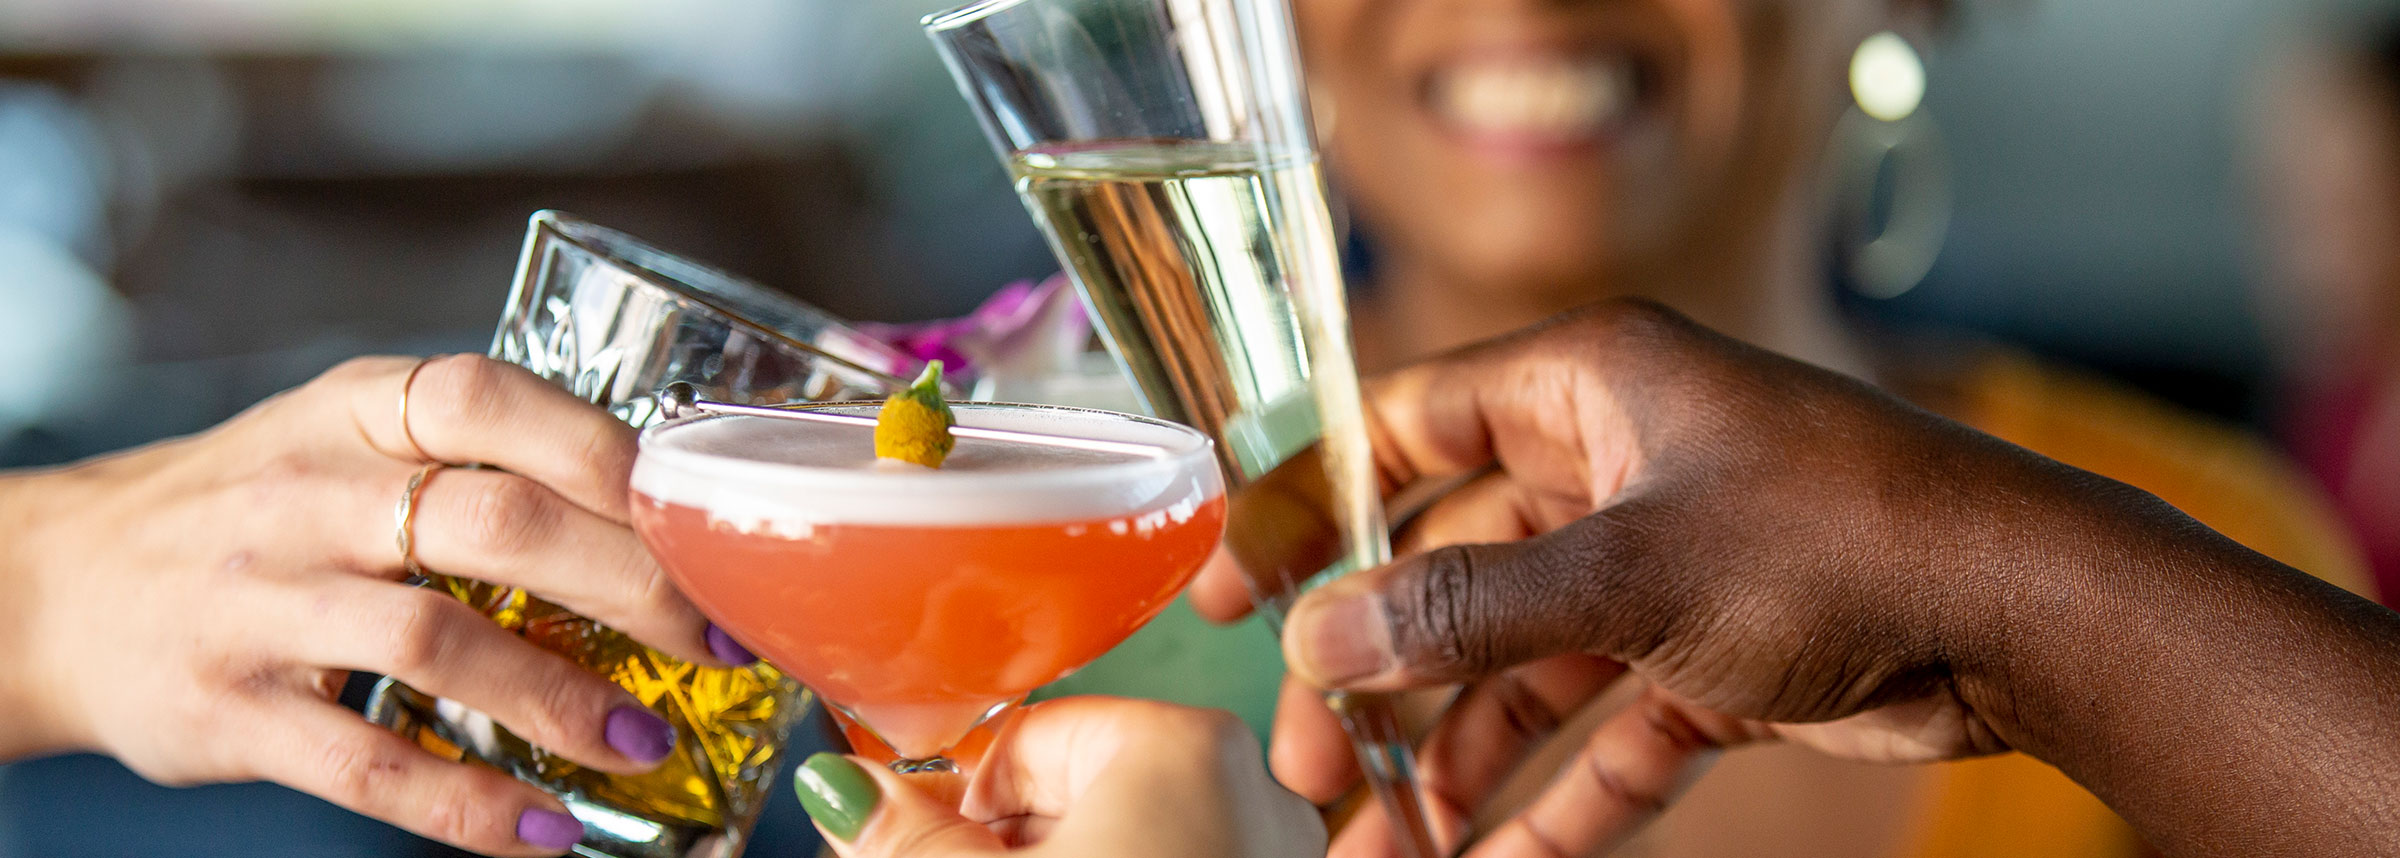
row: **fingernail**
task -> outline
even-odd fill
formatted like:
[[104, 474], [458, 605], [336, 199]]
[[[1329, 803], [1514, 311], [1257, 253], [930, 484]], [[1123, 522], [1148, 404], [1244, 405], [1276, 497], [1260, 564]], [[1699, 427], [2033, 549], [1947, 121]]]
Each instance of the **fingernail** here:
[[712, 622], [706, 627], [705, 638], [711, 654], [724, 663], [739, 666], [745, 666], [759, 661], [757, 657]]
[[1302, 607], [1291, 618], [1286, 632], [1294, 651], [1291, 656], [1302, 673], [1324, 687], [1334, 687], [1385, 672], [1396, 664], [1388, 615], [1379, 593], [1335, 593], [1328, 592], [1302, 601]]
[[795, 790], [808, 815], [829, 834], [845, 843], [854, 840], [880, 800], [880, 789], [868, 773], [846, 757], [832, 753], [818, 753], [807, 759], [795, 772]]
[[643, 764], [654, 763], [664, 759], [672, 750], [676, 741], [676, 731], [663, 718], [640, 706], [627, 705], [616, 708], [607, 715], [604, 725], [604, 737], [608, 745], [630, 759]]
[[537, 808], [528, 808], [521, 813], [515, 833], [522, 842], [539, 848], [563, 851], [574, 847], [582, 838], [585, 828], [576, 818], [566, 813]]

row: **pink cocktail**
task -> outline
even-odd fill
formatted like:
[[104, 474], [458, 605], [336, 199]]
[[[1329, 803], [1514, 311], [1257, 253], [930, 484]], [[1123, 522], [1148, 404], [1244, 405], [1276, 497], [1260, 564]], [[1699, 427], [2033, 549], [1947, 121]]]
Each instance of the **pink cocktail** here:
[[633, 480], [635, 526], [677, 583], [713, 621], [763, 657], [799, 679], [888, 748], [901, 768], [936, 765], [978, 725], [1115, 646], [1166, 606], [1216, 547], [1224, 523], [1224, 493], [1207, 438], [1185, 427], [1126, 415], [1039, 406], [955, 405], [960, 424], [1149, 445], [1156, 456], [963, 439], [941, 470], [877, 462], [865, 429], [762, 417], [720, 416], [665, 424], [646, 431]]

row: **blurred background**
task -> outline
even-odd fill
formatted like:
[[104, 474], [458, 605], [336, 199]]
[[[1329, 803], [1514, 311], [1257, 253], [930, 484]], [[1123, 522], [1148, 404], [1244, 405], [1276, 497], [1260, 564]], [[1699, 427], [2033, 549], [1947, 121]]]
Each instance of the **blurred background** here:
[[[999, 285], [1056, 269], [914, 21], [933, 0], [0, 0], [0, 367], [0, 467], [54, 463], [203, 428], [352, 354], [484, 350], [498, 316], [528, 213], [561, 208], [784, 289], [846, 318], [900, 320], [962, 314]], [[2197, 410], [2271, 430], [2278, 354], [2305, 362], [2324, 291], [2391, 275], [2360, 256], [2400, 259], [2400, 234], [2370, 229], [2392, 223], [2399, 182], [2400, 137], [2353, 127], [2395, 103], [2387, 64], [2395, 2], [2315, 5], [2284, 0], [2088, 0], [1980, 6], [1929, 56], [1927, 109], [1944, 143], [1949, 220], [1921, 282], [1854, 284], [1846, 304], [1894, 323], [1975, 330], [2108, 373]], [[79, 757], [0, 767], [0, 856], [207, 854], [235, 843], [251, 855], [439, 854], [399, 833], [267, 786], [161, 791], [104, 761]], [[806, 824], [788, 800], [774, 803], [758, 855], [804, 841]]]

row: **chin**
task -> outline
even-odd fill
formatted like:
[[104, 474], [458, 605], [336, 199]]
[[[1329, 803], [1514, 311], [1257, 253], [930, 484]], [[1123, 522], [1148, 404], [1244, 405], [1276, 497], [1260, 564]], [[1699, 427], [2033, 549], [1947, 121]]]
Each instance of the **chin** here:
[[1606, 296], [1612, 279], [1612, 259], [1596, 240], [1559, 237], [1528, 242], [1523, 235], [1496, 236], [1456, 247], [1441, 270], [1455, 272], [1451, 276], [1462, 281], [1461, 285], [1486, 295], [1561, 304], [1558, 309]]

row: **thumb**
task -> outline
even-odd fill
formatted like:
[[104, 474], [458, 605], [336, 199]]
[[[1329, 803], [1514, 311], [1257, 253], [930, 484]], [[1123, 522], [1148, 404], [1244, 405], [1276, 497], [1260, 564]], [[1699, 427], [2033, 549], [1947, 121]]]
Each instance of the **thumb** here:
[[1642, 608], [1647, 599], [1619, 591], [1618, 581], [1641, 581], [1639, 574], [1625, 572], [1615, 556], [1626, 555], [1605, 510], [1546, 535], [1518, 542], [1447, 547], [1332, 581], [1302, 597], [1289, 613], [1283, 638], [1287, 663], [1296, 675], [1320, 688], [1371, 691], [1391, 691], [1463, 681], [1554, 654], [1595, 651], [1604, 635], [1622, 635], [1621, 619], [1657, 613]]
[[[913, 776], [898, 775], [885, 767], [830, 753], [815, 754], [795, 771], [795, 788], [804, 807], [835, 852], [843, 858], [947, 858], [951, 856], [998, 856], [1007, 849], [994, 832], [961, 816], [956, 809], [957, 783], [918, 783]], [[953, 798], [947, 803], [926, 791], [928, 787]]]

